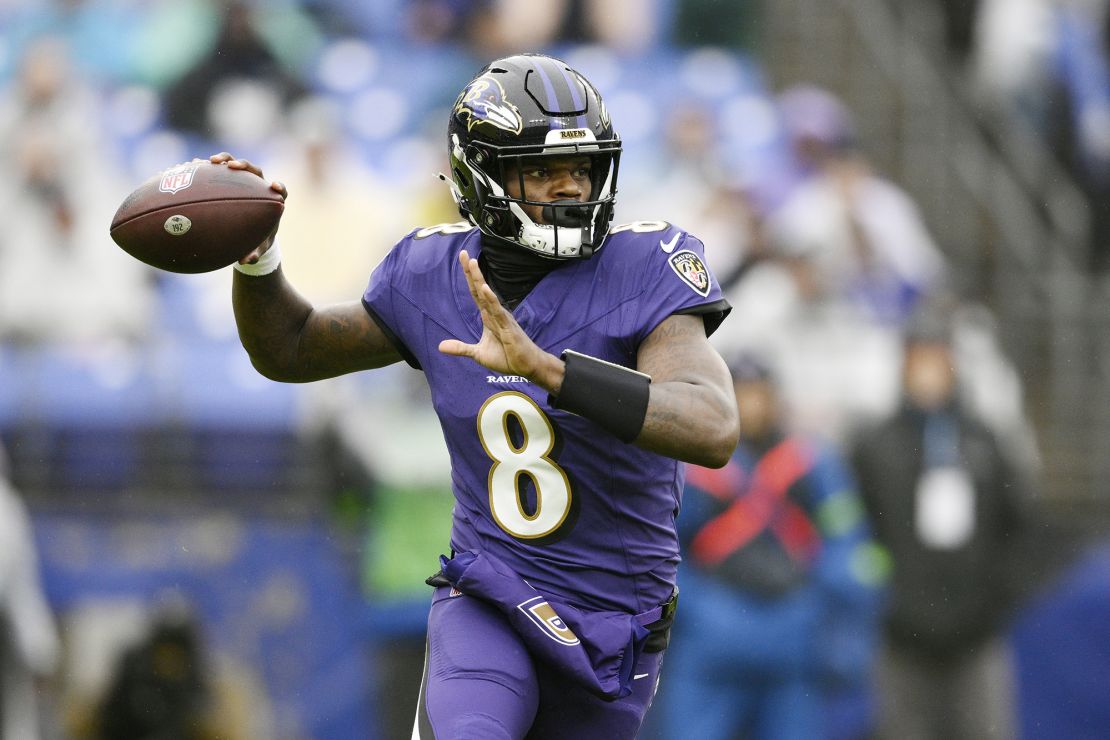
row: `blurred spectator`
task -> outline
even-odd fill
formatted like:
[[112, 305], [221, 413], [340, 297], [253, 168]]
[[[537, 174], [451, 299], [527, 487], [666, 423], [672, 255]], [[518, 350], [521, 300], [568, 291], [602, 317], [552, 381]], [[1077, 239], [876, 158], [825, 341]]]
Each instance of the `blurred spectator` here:
[[[622, 191], [622, 202], [619, 219], [624, 221], [650, 219], [662, 211], [668, 213], [673, 222], [680, 225], [691, 223], [705, 206], [714, 183], [721, 180], [718, 125], [710, 108], [688, 97], [662, 111], [662, 142], [621, 169], [622, 177], [628, 171], [632, 180]], [[661, 189], [658, 184], [664, 177], [671, 187]]]
[[25, 341], [72, 341], [99, 342], [108, 337], [142, 337], [149, 323], [151, 303], [150, 270], [122, 252], [110, 241], [107, 226], [122, 194], [109, 145], [97, 123], [102, 115], [94, 91], [74, 73], [65, 44], [58, 38], [44, 38], [27, 48], [18, 77], [0, 98], [0, 159], [8, 164], [6, 176], [0, 183], [0, 217], [6, 226], [0, 236], [0, 337]]
[[[373, 172], [361, 162], [352, 142], [344, 134], [339, 119], [340, 111], [325, 99], [313, 97], [305, 99], [293, 107], [288, 118], [290, 136], [284, 151], [278, 157], [284, 181], [297, 190], [297, 196], [282, 216], [281, 239], [288, 242], [285, 271], [298, 280], [299, 287], [310, 299], [329, 302], [355, 300], [365, 288], [366, 277], [398, 238], [409, 230], [413, 215], [396, 197], [396, 183], [392, 191], [374, 177]], [[339, 264], [346, 266], [342, 271], [334, 268]], [[434, 181], [429, 172], [427, 181]]]
[[[903, 20], [910, 24], [921, 25], [918, 19], [925, 17], [932, 20], [932, 14], [923, 16], [913, 11], [918, 7], [933, 6], [940, 12], [936, 14], [937, 28], [932, 28], [931, 24], [927, 28], [937, 34], [936, 40], [943, 45], [942, 49], [956, 65], [963, 65], [967, 60], [975, 45], [975, 34], [981, 12], [981, 6], [993, 0], [891, 0], [891, 5], [893, 10], [906, 16]], [[1016, 5], [1023, 0], [1016, 0], [1012, 5]]]
[[1047, 110], [1046, 130], [1051, 144], [1073, 176], [1086, 197], [1090, 213], [1090, 249], [1091, 265], [1100, 271], [1110, 267], [1110, 208], [1107, 204], [1110, 197], [1110, 3], [1105, 0], [1065, 0], [1055, 9], [1056, 48], [1049, 95], [1037, 89], [1029, 92], [1028, 99], [1041, 92], [1040, 100], [1050, 101], [1054, 106]]
[[745, 321], [731, 323], [715, 336], [715, 344], [726, 353], [742, 348], [755, 349], [773, 358], [779, 369], [782, 395], [794, 427], [841, 442], [861, 420], [881, 416], [896, 402], [899, 337], [905, 319], [922, 298], [942, 288], [945, 265], [913, 203], [903, 191], [873, 172], [858, 148], [851, 116], [841, 102], [824, 90], [798, 86], [780, 96], [781, 113], [796, 161], [798, 180], [784, 202], [761, 219], [748, 222], [756, 244], [766, 240], [765, 256], [746, 263], [726, 296]]
[[1032, 126], [1064, 165], [1085, 197], [1090, 218], [1088, 228], [1090, 266], [1100, 271], [1110, 267], [1110, 130], [1110, 3], [1105, 0], [984, 0], [977, 27], [971, 68], [977, 101], [984, 112], [1000, 120], [1017, 118]]
[[[1060, 27], [1054, 18], [1056, 0], [981, 0], [975, 19], [968, 67], [976, 90], [976, 99], [982, 105], [1006, 115], [1018, 110], [1041, 131], [1045, 130], [1051, 97], [1050, 90], [1053, 74], [1053, 61]], [[1063, 0], [1060, 5], [1068, 4], [1071, 0]]]
[[899, 329], [880, 325], [838, 304], [811, 302], [804, 292], [804, 281], [812, 274], [771, 251], [771, 256], [747, 262], [725, 294], [736, 314], [746, 319], [723, 326], [714, 336], [714, 343], [724, 356], [742, 349], [753, 350], [772, 358], [778, 370], [779, 397], [794, 430], [822, 436], [837, 444], [844, 441], [861, 421], [880, 417], [896, 404], [898, 392]]
[[100, 740], [208, 740], [228, 736], [217, 731], [208, 666], [202, 648], [199, 628], [185, 603], [178, 601], [164, 606], [156, 616], [148, 634], [144, 640], [126, 650], [120, 657], [116, 672], [98, 712], [96, 737]]
[[697, 47], [714, 46], [724, 47], [749, 53], [755, 53], [762, 38], [763, 0], [676, 0], [675, 18], [673, 24], [672, 39], [676, 45]]
[[53, 614], [43, 595], [30, 517], [21, 499], [8, 483], [3, 449], [0, 447], [0, 739], [36, 740], [47, 735], [48, 726], [40, 721], [46, 715], [39, 701], [58, 664], [59, 646]]
[[974, 36], [978, 18], [983, 0], [940, 0], [944, 21], [944, 39], [947, 50], [958, 62], [963, 63], [968, 57], [973, 47]]
[[784, 256], [795, 260], [795, 269], [805, 274], [798, 284], [807, 301], [839, 303], [878, 323], [900, 325], [921, 298], [940, 284], [945, 265], [912, 199], [900, 188], [875, 173], [859, 149], [850, 115], [839, 100], [825, 90], [805, 86], [788, 89], [780, 97], [780, 109], [799, 164], [807, 176], [770, 219], [769, 228], [776, 247]]
[[[227, 146], [257, 143], [271, 133], [280, 111], [304, 93], [304, 86], [277, 51], [277, 46], [263, 34], [259, 9], [242, 0], [232, 0], [223, 5], [219, 31], [211, 49], [181, 78], [165, 91], [165, 115], [168, 126], [213, 140], [231, 140]], [[314, 39], [308, 28], [292, 41], [291, 45], [311, 43]]]
[[0, 59], [0, 80], [6, 79], [10, 64], [22, 56], [26, 46], [45, 36], [51, 36], [63, 39], [81, 61], [83, 74], [100, 82], [109, 82], [131, 78], [135, 70], [134, 44], [146, 5], [138, 0], [66, 0], [14, 2], [7, 0], [0, 3], [0, 27], [3, 31]]
[[906, 336], [902, 377], [904, 401], [900, 410], [859, 437], [852, 459], [878, 539], [891, 553], [893, 568], [890, 603], [885, 623], [885, 641], [877, 676], [880, 705], [880, 738], [1011, 738], [1016, 736], [1011, 655], [1003, 630], [1015, 601], [1016, 561], [1027, 527], [1027, 508], [1031, 482], [1025, 470], [1013, 462], [995, 434], [969, 411], [958, 394], [949, 314], [930, 308], [915, 317]]
[[[728, 171], [721, 163], [722, 149], [718, 122], [709, 106], [690, 97], [674, 103], [664, 114], [662, 144], [622, 168], [623, 185], [618, 221], [652, 220], [665, 212], [672, 223], [685, 227], [697, 224], [698, 232], [706, 247], [706, 254], [724, 288], [731, 283], [741, 264], [765, 251], [761, 231], [762, 216], [741, 177]], [[669, 184], [666, 189], [658, 187], [663, 180]]]
[[539, 50], [562, 44], [597, 44], [619, 51], [632, 53], [646, 51], [659, 33], [659, 13], [654, 0], [549, 0], [540, 4], [529, 0], [498, 0], [495, 4], [496, 26], [504, 46], [499, 53], [509, 53], [524, 50]]
[[1008, 457], [1033, 476], [1041, 464], [1035, 431], [1028, 417], [1024, 399], [1024, 387], [1018, 370], [1002, 349], [995, 317], [984, 305], [937, 295], [930, 300], [930, 307], [944, 306], [951, 316], [951, 336], [954, 365], [960, 369], [957, 379], [957, 394], [968, 411], [980, 420], [996, 434]]
[[722, 288], [726, 292], [744, 278], [747, 272], [769, 257], [770, 246], [767, 242], [765, 224], [766, 213], [750, 190], [743, 183], [733, 183], [726, 180], [717, 184], [711, 192], [696, 222], [705, 241], [708, 256], [714, 265]]
[[[730, 362], [741, 419], [741, 442], [728, 465], [716, 471], [690, 465], [678, 527], [686, 555], [680, 576], [682, 619], [676, 623], [662, 697], [667, 738], [818, 738], [830, 728], [825, 703], [849, 693], [864, 695], [876, 625], [876, 587], [882, 576], [882, 560], [870, 542], [862, 508], [846, 465], [822, 441], [789, 433], [769, 367], [755, 355], [742, 354]], [[863, 731], [866, 719], [852, 729]]]
[[487, 48], [495, 57], [504, 46], [496, 17], [495, 4], [490, 0], [413, 0], [406, 9], [406, 29], [408, 37], [416, 43], [430, 45], [463, 42], [473, 47], [474, 52], [479, 55]]

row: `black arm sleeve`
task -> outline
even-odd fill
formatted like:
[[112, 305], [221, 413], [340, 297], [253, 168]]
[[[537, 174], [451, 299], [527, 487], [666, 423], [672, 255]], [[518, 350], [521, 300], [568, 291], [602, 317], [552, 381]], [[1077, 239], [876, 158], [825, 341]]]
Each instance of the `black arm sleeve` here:
[[707, 337], [712, 335], [732, 310], [731, 306], [725, 298], [713, 302], [690, 307], [676, 311], [675, 315], [702, 315]]
[[422, 368], [418, 360], [401, 340], [364, 299], [362, 305], [371, 318], [402, 357], [409, 366], [420, 371]]

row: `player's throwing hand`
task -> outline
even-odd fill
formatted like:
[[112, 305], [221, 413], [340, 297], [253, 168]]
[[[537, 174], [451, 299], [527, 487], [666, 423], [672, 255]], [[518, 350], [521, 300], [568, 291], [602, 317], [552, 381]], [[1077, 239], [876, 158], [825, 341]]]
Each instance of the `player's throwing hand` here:
[[[229, 168], [249, 171], [261, 178], [265, 176], [260, 168], [247, 160], [238, 159], [227, 151], [209, 156], [209, 161], [215, 164], [226, 164]], [[239, 264], [256, 264], [265, 252], [269, 250], [274, 241], [276, 230], [266, 240], [247, 255], [239, 260]], [[283, 183], [276, 181], [270, 181], [270, 188], [281, 195], [284, 201], [288, 196], [288, 190]]]

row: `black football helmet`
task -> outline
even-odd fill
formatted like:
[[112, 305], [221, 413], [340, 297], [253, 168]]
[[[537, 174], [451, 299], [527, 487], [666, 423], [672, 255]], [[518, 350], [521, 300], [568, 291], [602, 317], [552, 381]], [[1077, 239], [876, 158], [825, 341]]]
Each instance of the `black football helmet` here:
[[[468, 83], [454, 104], [447, 132], [454, 198], [463, 217], [476, 225], [485, 236], [552, 259], [588, 258], [603, 244], [612, 221], [621, 144], [598, 92], [582, 75], [558, 59], [538, 54], [522, 54], [493, 61]], [[506, 164], [515, 164], [519, 173], [521, 160], [584, 154], [590, 158], [592, 189], [588, 200], [544, 203], [524, 200], [523, 175], [519, 175], [522, 198], [509, 197], [505, 184]], [[521, 205], [542, 205], [545, 223], [534, 223]]]

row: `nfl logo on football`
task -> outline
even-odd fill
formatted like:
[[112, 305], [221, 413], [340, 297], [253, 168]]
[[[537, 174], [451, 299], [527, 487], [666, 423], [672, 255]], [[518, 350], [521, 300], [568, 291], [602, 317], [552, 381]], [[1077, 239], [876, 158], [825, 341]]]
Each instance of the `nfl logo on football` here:
[[198, 168], [195, 164], [173, 168], [164, 172], [159, 187], [159, 191], [173, 194], [187, 188], [192, 184], [194, 174]]

